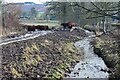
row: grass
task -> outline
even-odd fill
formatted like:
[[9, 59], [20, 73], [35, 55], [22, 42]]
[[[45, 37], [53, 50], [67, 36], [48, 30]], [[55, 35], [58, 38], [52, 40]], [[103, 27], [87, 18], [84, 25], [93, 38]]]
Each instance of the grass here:
[[55, 27], [58, 28], [61, 26], [59, 21], [54, 21], [48, 20], [50, 21], [42, 20], [32, 20], [24, 21], [23, 19], [22, 24], [37, 25], [48, 25], [49, 28]]

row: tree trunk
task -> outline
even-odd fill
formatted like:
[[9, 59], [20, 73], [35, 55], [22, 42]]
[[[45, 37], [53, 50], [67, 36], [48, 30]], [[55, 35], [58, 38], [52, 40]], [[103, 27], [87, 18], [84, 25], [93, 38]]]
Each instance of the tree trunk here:
[[4, 12], [4, 5], [2, 5], [1, 9], [2, 7], [2, 16], [1, 14], [2, 18], [2, 29], [3, 27], [2, 35], [6, 34], [5, 25]]
[[102, 20], [103, 32], [105, 33], [106, 32], [105, 29], [105, 15]]
[[[118, 34], [119, 36], [119, 32], [120, 26], [116, 26], [118, 27]], [[120, 0], [118, 3], [118, 7], [120, 7]], [[120, 12], [118, 12], [118, 17], [120, 17]], [[120, 23], [120, 20], [118, 20], [118, 23]], [[120, 11], [120, 8], [117, 10]]]
[[65, 24], [66, 20], [66, 2], [64, 2], [63, 5], [63, 21]]

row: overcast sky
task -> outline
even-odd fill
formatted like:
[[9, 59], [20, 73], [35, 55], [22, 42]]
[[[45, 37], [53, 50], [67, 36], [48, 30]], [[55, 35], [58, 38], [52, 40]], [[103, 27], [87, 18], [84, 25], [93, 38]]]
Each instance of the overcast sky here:
[[15, 2], [13, 3], [22, 2], [36, 2], [34, 3], [39, 4], [43, 2], [50, 1], [52, 0], [4, 0], [5, 2], [10, 3]]
[[[35, 2], [36, 4], [40, 4], [40, 3], [48, 1], [53, 1], [51, 0], [3, 0], [6, 1], [8, 3], [12, 3], [12, 2], [16, 3], [21, 2]], [[72, 1], [85, 2], [93, 1], [98, 2], [118, 2], [120, 0], [59, 0], [63, 2], [65, 1], [69, 1], [74, 2]], [[55, 1], [59, 1], [57, 0], [52, 0]]]

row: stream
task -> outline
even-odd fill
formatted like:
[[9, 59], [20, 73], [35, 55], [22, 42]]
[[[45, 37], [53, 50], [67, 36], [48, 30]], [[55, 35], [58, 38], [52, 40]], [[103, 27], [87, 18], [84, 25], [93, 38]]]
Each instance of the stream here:
[[108, 72], [107, 71], [108, 69], [105, 63], [102, 58], [98, 57], [94, 52], [92, 44], [91, 46], [90, 43], [92, 41], [92, 37], [95, 37], [95, 35], [91, 32], [85, 30], [88, 35], [89, 33], [89, 37], [85, 37], [84, 39], [79, 41], [74, 44], [76, 48], [83, 48], [84, 56], [83, 54], [83, 59], [81, 59], [79, 63], [78, 62], [72, 70], [71, 68], [71, 73], [68, 73], [68, 77], [65, 78], [65, 80], [70, 80], [72, 78], [76, 79], [85, 78], [106, 78], [106, 80], [109, 76]]

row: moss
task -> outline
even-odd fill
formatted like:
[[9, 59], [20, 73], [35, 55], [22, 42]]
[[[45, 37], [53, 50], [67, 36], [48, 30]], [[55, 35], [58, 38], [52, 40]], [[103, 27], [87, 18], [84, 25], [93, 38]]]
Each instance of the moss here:
[[58, 71], [53, 69], [52, 77], [51, 78], [55, 80], [57, 79], [57, 80], [61, 78], [62, 76], [63, 78], [63, 74]]
[[120, 68], [120, 64], [116, 64], [116, 68], [119, 69]]
[[26, 64], [27, 65], [32, 65], [36, 66], [39, 62], [39, 61], [43, 61], [41, 57], [39, 56], [41, 55], [36, 54], [36, 55], [33, 53], [37, 52], [37, 54], [40, 50], [41, 49], [37, 46], [39, 45], [33, 44], [29, 47], [27, 46], [24, 50], [22, 57], [22, 58], [26, 59], [23, 61], [24, 68]]
[[55, 69], [58, 71], [62, 74], [63, 74], [63, 70], [58, 67]]
[[70, 42], [71, 43], [66, 43], [64, 48], [63, 51], [65, 53], [69, 55], [72, 55], [70, 54], [76, 52], [76, 50], [74, 46], [74, 43]]
[[36, 44], [34, 43], [30, 46], [27, 45], [25, 49], [24, 48], [23, 53], [29, 53], [34, 54], [35, 52], [39, 52], [40, 51], [40, 47]]
[[60, 63], [60, 68], [65, 69], [69, 66], [67, 63], [62, 63], [61, 65]]
[[33, 53], [33, 48], [27, 46], [23, 51], [23, 53]]
[[41, 49], [37, 46], [39, 45], [33, 44], [31, 48], [36, 49], [33, 51], [35, 51], [39, 52], [40, 50]]
[[75, 37], [80, 40], [81, 38], [77, 36]]
[[41, 55], [36, 55], [36, 60], [39, 61], [43, 61], [41, 57], [39, 56]]
[[53, 42], [47, 39], [45, 39], [43, 43], [40, 44], [45, 47], [50, 46]]
[[36, 66], [39, 62], [39, 61], [43, 61], [41, 57], [38, 55], [34, 55], [37, 57], [33, 57], [33, 55], [29, 54], [28, 53], [26, 57], [24, 53], [23, 57], [26, 59], [23, 61], [24, 66], [25, 65], [32, 65]]
[[78, 59], [80, 58], [75, 55], [71, 56], [73, 57], [73, 59], [77, 61], [78, 60], [80, 60]]
[[11, 68], [11, 71], [12, 75], [19, 77], [21, 77], [23, 75], [19, 73], [15, 68]]
[[47, 75], [46, 78], [49, 80], [58, 80], [64, 76], [62, 71], [58, 68], [51, 68], [51, 72], [53, 73]]

